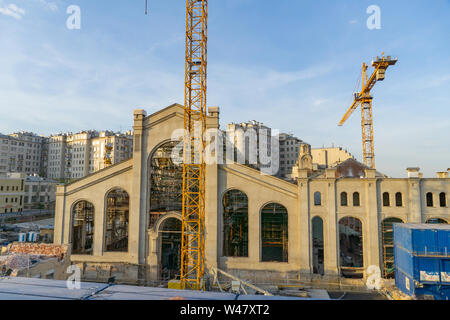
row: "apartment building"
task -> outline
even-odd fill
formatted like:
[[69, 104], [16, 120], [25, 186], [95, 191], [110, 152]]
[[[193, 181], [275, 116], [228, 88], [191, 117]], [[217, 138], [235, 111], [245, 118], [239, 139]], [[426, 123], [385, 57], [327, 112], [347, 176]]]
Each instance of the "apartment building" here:
[[48, 138], [24, 131], [7, 135], [0, 134], [0, 173], [16, 172], [28, 174], [45, 174], [46, 162], [46, 149], [44, 146]]
[[236, 123], [231, 123], [227, 125], [226, 132], [228, 138], [234, 145], [234, 155], [233, 160], [241, 164], [244, 164], [252, 167], [256, 169], [260, 169], [268, 164], [272, 155], [271, 153], [272, 143], [272, 129], [262, 123], [253, 120], [248, 122]]
[[327, 168], [335, 166], [349, 159], [353, 159], [356, 160], [353, 155], [346, 150], [341, 147], [333, 147], [335, 146], [327, 148], [313, 148], [311, 151], [314, 163], [317, 164], [319, 168]]
[[47, 178], [58, 180], [68, 180], [79, 179], [87, 175], [104, 168], [110, 163], [114, 164], [130, 158], [132, 155], [132, 132], [128, 131], [124, 133], [115, 133], [111, 131], [104, 131], [100, 132], [94, 131], [85, 131], [74, 134], [61, 134], [50, 137], [48, 145], [48, 157]]
[[32, 209], [54, 209], [56, 194], [56, 187], [58, 182], [53, 180], [41, 177], [37, 175], [26, 176], [24, 195], [23, 206], [25, 210]]
[[284, 133], [282, 133], [278, 136], [279, 138], [279, 143], [280, 169], [277, 176], [281, 178], [285, 178], [292, 173], [292, 168], [296, 165], [300, 152], [300, 146], [305, 143], [300, 139], [292, 135]]
[[25, 185], [25, 174], [21, 173], [2, 173], [0, 176], [0, 214], [5, 213], [15, 212], [19, 212], [23, 211], [24, 183]]

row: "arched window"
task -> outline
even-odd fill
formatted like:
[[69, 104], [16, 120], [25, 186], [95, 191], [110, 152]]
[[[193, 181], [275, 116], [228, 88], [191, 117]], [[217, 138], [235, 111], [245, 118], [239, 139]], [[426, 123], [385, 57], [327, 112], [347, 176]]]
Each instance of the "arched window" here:
[[314, 195], [314, 205], [317, 206], [321, 206], [322, 204], [321, 197], [321, 193], [319, 192], [315, 192]]
[[223, 248], [223, 255], [229, 257], [248, 257], [248, 199], [245, 193], [238, 190], [231, 190], [226, 192], [223, 198], [223, 207], [224, 211], [223, 216], [223, 231], [224, 235]]
[[398, 207], [402, 207], [403, 205], [402, 193], [398, 192], [397, 192], [395, 196], [396, 202], [396, 206]]
[[342, 192], [340, 196], [341, 204], [341, 206], [346, 206], [348, 205], [347, 194], [346, 192]]
[[440, 207], [445, 207], [447, 206], [446, 201], [446, 195], [443, 191], [442, 194], [441, 192], [439, 197], [440, 201]]
[[382, 235], [383, 251], [384, 273], [384, 278], [394, 278], [395, 274], [394, 253], [393, 229], [393, 223], [403, 223], [402, 219], [394, 218], [388, 218], [382, 221]]
[[357, 206], [356, 207], [360, 206], [360, 194], [358, 192], [354, 192], [356, 193], [353, 193], [353, 206]]
[[116, 188], [109, 192], [106, 199], [106, 221], [105, 244], [106, 252], [128, 252], [128, 235], [129, 231], [128, 227], [129, 219], [129, 196], [127, 192], [119, 188]]
[[316, 217], [312, 219], [312, 235], [313, 253], [312, 251], [313, 257], [313, 273], [323, 275], [324, 273], [324, 252], [323, 229], [323, 221], [320, 217]]
[[431, 218], [426, 221], [427, 224], [448, 224], [448, 222], [446, 220], [438, 218]]
[[434, 206], [433, 201], [433, 194], [430, 192], [426, 194], [426, 197], [427, 207], [432, 207]]
[[383, 195], [383, 206], [385, 207], [389, 207], [390, 205], [390, 196], [388, 192], [384, 192]]
[[76, 254], [93, 255], [94, 226], [94, 207], [92, 203], [83, 200], [78, 202], [73, 206], [72, 213], [72, 254]]
[[359, 219], [351, 217], [347, 217], [339, 221], [340, 254], [340, 260], [341, 272], [344, 277], [363, 277], [363, 243], [362, 224]]
[[[150, 179], [149, 184], [149, 197], [150, 201], [149, 224], [149, 228], [153, 227], [158, 219], [163, 215], [169, 212], [182, 212], [182, 196], [183, 174], [183, 166], [174, 162], [172, 158], [172, 153], [179, 145], [179, 141], [170, 141], [157, 148], [152, 154], [149, 164]], [[175, 152], [182, 157], [182, 148]]]
[[267, 205], [262, 209], [261, 218], [261, 231], [262, 261], [265, 262], [271, 261], [276, 262], [288, 262], [288, 213], [286, 208], [281, 205], [273, 203]]

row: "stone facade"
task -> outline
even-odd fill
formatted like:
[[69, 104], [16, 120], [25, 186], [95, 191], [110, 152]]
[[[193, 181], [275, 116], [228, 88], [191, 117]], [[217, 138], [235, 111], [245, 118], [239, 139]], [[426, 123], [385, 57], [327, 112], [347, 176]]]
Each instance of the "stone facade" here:
[[[251, 275], [255, 278], [269, 273], [275, 279], [309, 279], [314, 277], [314, 264], [316, 251], [313, 247], [312, 230], [312, 220], [319, 216], [323, 224], [323, 277], [337, 277], [342, 274], [340, 246], [340, 220], [348, 217], [355, 218], [361, 223], [362, 241], [362, 274], [366, 277], [365, 270], [371, 265], [383, 267], [383, 256], [381, 226], [383, 220], [392, 217], [398, 218], [405, 222], [420, 223], [432, 218], [450, 222], [450, 214], [448, 205], [450, 186], [448, 175], [440, 174], [440, 178], [419, 178], [393, 179], [378, 175], [375, 170], [364, 169], [364, 177], [338, 177], [338, 168], [327, 168], [320, 176], [312, 175], [310, 149], [306, 148], [299, 158], [297, 182], [291, 183], [240, 164], [206, 165], [206, 268], [215, 267], [234, 273]], [[71, 184], [57, 186], [54, 244], [73, 244], [75, 207], [81, 200], [91, 204], [89, 208], [93, 218], [90, 222], [92, 242], [86, 244], [88, 254], [77, 254], [72, 250], [71, 261], [84, 267], [83, 278], [101, 280], [113, 275], [127, 283], [151, 283], [160, 279], [163, 271], [162, 264], [172, 259], [167, 245], [176, 245], [176, 239], [168, 243], [170, 233], [165, 233], [167, 222], [182, 219], [179, 210], [168, 211], [163, 214], [152, 212], [158, 219], [150, 224], [151, 200], [153, 196], [150, 192], [153, 171], [151, 163], [157, 149], [169, 141], [174, 131], [184, 127], [183, 107], [175, 104], [148, 116], [144, 110], [134, 111], [134, 145], [132, 158], [92, 174]], [[241, 256], [224, 257], [224, 195], [231, 190], [238, 190], [245, 194], [248, 201], [244, 207], [247, 212], [244, 216], [247, 253]], [[128, 230], [128, 244], [126, 252], [107, 252], [105, 244], [105, 234], [110, 191], [118, 188], [126, 191], [129, 196], [129, 214], [126, 221]], [[283, 231], [283, 249], [287, 254], [285, 261], [263, 261], [262, 237], [268, 237], [262, 217], [270, 206], [286, 212], [287, 230]], [[210, 110], [207, 122], [207, 128], [219, 128], [219, 111], [215, 108]], [[276, 243], [270, 250], [275, 255], [282, 248]], [[341, 200], [344, 193], [350, 197], [344, 206]], [[429, 207], [429, 193], [434, 200]], [[397, 202], [397, 194], [401, 194], [401, 203]], [[389, 206], [385, 201], [387, 196], [390, 200]]]

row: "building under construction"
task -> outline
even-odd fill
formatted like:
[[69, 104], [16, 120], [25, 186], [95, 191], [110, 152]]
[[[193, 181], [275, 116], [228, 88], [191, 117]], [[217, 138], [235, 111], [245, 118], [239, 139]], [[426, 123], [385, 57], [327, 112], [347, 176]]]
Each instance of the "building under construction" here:
[[[450, 223], [449, 201], [450, 181], [447, 171], [439, 172], [435, 178], [423, 178], [419, 168], [408, 168], [408, 178], [390, 178], [352, 159], [327, 168], [314, 169], [310, 145], [301, 146], [293, 180], [289, 182], [237, 163], [207, 164], [205, 184], [205, 274], [217, 268], [255, 284], [310, 280], [327, 282], [348, 278], [366, 279], [368, 266], [379, 266], [384, 277], [393, 277], [392, 223]], [[181, 258], [182, 165], [174, 160], [173, 154], [183, 155], [178, 141], [171, 141], [172, 132], [184, 126], [184, 106], [174, 104], [148, 116], [144, 110], [134, 111], [134, 149], [132, 158], [99, 171], [71, 184], [57, 187], [54, 243], [72, 245], [71, 260], [82, 268], [82, 275], [85, 280], [105, 281], [113, 275], [118, 283], [153, 284], [177, 278], [180, 274]], [[209, 108], [207, 129], [219, 129], [219, 108]]]

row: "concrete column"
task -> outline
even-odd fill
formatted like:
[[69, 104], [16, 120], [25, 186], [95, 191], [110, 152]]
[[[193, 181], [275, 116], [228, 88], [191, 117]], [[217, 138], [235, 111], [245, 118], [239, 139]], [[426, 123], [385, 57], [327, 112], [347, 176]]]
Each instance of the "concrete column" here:
[[152, 280], [157, 280], [159, 276], [159, 272], [158, 267], [159, 266], [158, 259], [159, 252], [158, 239], [158, 232], [154, 232], [153, 230], [148, 232], [149, 250], [148, 260], [147, 262], [150, 268], [149, 271], [151, 281]]
[[134, 117], [133, 164], [133, 174], [130, 198], [129, 235], [129, 251], [130, 257], [134, 263], [144, 264], [145, 256], [145, 244], [147, 226], [146, 224], [147, 220], [145, 216], [145, 203], [146, 197], [141, 195], [146, 190], [142, 190], [143, 178], [142, 168], [146, 163], [144, 158], [145, 154], [144, 137], [144, 121], [147, 114], [144, 110], [134, 110]]
[[325, 275], [331, 277], [337, 277], [339, 274], [339, 268], [338, 251], [339, 245], [337, 213], [336, 190], [336, 168], [326, 169], [327, 187], [327, 198], [326, 202], [328, 214], [326, 221], [324, 221], [324, 267]]
[[421, 197], [419, 168], [408, 168], [408, 201], [409, 208], [408, 213], [409, 213], [408, 218], [408, 223], [422, 223], [422, 197]]
[[69, 242], [65, 240], [65, 233], [67, 233], [65, 229], [66, 211], [65, 196], [66, 186], [62, 185], [57, 186], [56, 194], [55, 207], [54, 240], [54, 244], [60, 245], [64, 243], [66, 244]]
[[105, 219], [105, 194], [98, 194], [93, 203], [95, 209], [94, 216], [94, 243], [93, 254], [96, 256], [102, 256], [104, 250], [103, 246], [104, 242], [104, 235], [105, 231], [104, 227]]
[[[218, 188], [218, 164], [206, 164], [205, 181], [205, 233], [206, 231], [205, 240], [205, 251], [206, 267], [209, 268], [218, 266], [218, 252], [221, 251], [219, 247], [221, 237], [219, 229], [219, 215], [221, 203], [221, 199], [219, 199]], [[211, 107], [208, 109], [209, 115], [207, 122], [207, 130], [218, 130], [219, 126], [219, 107]], [[217, 151], [214, 147], [215, 153], [217, 157]], [[207, 145], [208, 145], [210, 141], [206, 141]], [[223, 159], [218, 159], [216, 160], [220, 161]]]
[[298, 169], [298, 209], [300, 224], [299, 234], [300, 244], [299, 248], [300, 258], [300, 273], [303, 275], [312, 275], [311, 258], [311, 248], [310, 225], [310, 216], [309, 193], [309, 188], [308, 169]]
[[365, 271], [370, 266], [374, 265], [381, 268], [380, 243], [380, 213], [378, 208], [377, 193], [377, 180], [375, 177], [375, 169], [366, 169], [365, 172], [366, 176], [365, 187], [365, 203], [367, 221], [363, 227], [363, 242], [364, 264]]

